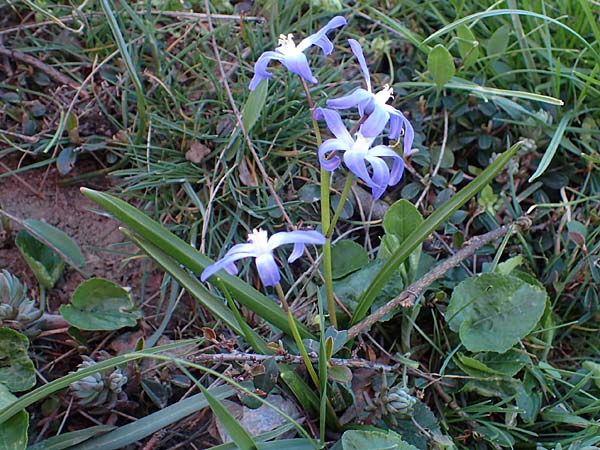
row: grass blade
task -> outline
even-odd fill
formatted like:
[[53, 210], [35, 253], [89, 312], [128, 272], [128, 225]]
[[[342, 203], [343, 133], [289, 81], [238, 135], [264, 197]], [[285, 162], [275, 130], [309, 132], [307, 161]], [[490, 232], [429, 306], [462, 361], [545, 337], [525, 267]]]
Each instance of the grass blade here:
[[521, 144], [517, 143], [506, 151], [463, 189], [448, 200], [425, 220], [422, 225], [412, 233], [402, 243], [398, 249], [386, 262], [376, 275], [367, 289], [362, 296], [352, 318], [352, 325], [356, 324], [366, 316], [375, 298], [400, 264], [408, 258], [412, 251], [416, 248], [457, 210], [474, 196], [488, 184], [520, 148]]
[[559, 123], [557, 128], [534, 174], [528, 180], [530, 183], [542, 175], [548, 167], [558, 148], [565, 133], [566, 129], [570, 122], [573, 115], [571, 112], [565, 114]]

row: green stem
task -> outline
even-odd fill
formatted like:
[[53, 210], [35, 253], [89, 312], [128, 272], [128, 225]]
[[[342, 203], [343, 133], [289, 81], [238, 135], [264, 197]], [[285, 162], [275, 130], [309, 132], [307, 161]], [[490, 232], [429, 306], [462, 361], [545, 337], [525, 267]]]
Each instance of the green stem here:
[[42, 312], [43, 314], [46, 310], [46, 288], [42, 285], [40, 283], [40, 309]]
[[315, 385], [319, 388], [320, 384], [319, 379], [312, 365], [312, 363], [305, 348], [300, 335], [296, 326], [295, 320], [290, 309], [280, 284], [278, 283], [275, 288], [284, 310], [287, 315], [290, 328], [292, 332], [292, 335], [304, 361], [306, 367]]
[[349, 173], [346, 178], [344, 187], [342, 192], [341, 197], [335, 212], [332, 220], [325, 236], [327, 239], [331, 239], [337, 222], [342, 212], [351, 188], [354, 180], [354, 175], [351, 173]]
[[[337, 321], [333, 287], [331, 251], [331, 239], [329, 236], [323, 246], [323, 265], [327, 302], [331, 325], [337, 328]], [[331, 223], [330, 206], [330, 195], [331, 173], [321, 167], [320, 176], [321, 216], [321, 228], [324, 233], [330, 230]], [[314, 104], [308, 86], [303, 78], [300, 78], [306, 95], [308, 104], [311, 111], [311, 118], [317, 143], [317, 147], [321, 147], [322, 139], [317, 121], [313, 118]]]

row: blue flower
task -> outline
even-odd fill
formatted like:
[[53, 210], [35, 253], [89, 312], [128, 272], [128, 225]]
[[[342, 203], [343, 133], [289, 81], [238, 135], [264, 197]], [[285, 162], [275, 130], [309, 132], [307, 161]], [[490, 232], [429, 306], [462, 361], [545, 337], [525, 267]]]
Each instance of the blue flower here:
[[254, 75], [248, 88], [252, 91], [257, 87], [261, 80], [274, 76], [266, 70], [269, 63], [272, 59], [278, 61], [286, 67], [290, 71], [300, 76], [307, 81], [313, 83], [317, 83], [317, 79], [313, 75], [306, 57], [303, 52], [311, 46], [315, 45], [321, 48], [325, 55], [330, 55], [333, 50], [333, 44], [325, 34], [329, 31], [342, 26], [347, 23], [345, 18], [341, 16], [336, 16], [329, 21], [324, 27], [315, 33], [301, 41], [296, 47], [291, 34], [286, 35], [280, 35], [279, 42], [279, 46], [273, 51], [267, 51], [260, 55], [260, 56], [255, 64]]
[[[328, 171], [333, 171], [339, 167], [341, 160], [335, 152], [344, 152], [343, 159], [346, 166], [351, 172], [363, 181], [371, 188], [374, 199], [380, 198], [388, 186], [392, 186], [398, 183], [403, 175], [404, 167], [404, 162], [401, 156], [388, 146], [380, 145], [370, 148], [375, 138], [364, 136], [360, 130], [356, 134], [356, 139], [352, 138], [345, 126], [338, 112], [323, 108], [317, 108], [313, 114], [317, 120], [324, 118], [329, 129], [335, 137], [327, 140], [319, 147], [318, 154], [321, 166]], [[384, 158], [388, 157], [393, 161], [391, 171]], [[372, 170], [367, 169], [367, 162]]]
[[277, 232], [269, 238], [266, 231], [255, 229], [248, 237], [248, 243], [234, 245], [219, 261], [205, 268], [200, 277], [203, 282], [223, 268], [234, 276], [238, 271], [234, 261], [249, 257], [255, 258], [259, 276], [264, 286], [273, 286], [279, 283], [280, 275], [273, 253], [274, 249], [282, 245], [294, 244], [293, 250], [288, 259], [289, 264], [293, 262], [303, 255], [305, 244], [324, 244], [326, 239], [320, 232], [311, 230], [305, 231]]
[[326, 102], [328, 107], [336, 109], [348, 109], [358, 105], [360, 116], [369, 115], [360, 128], [362, 135], [368, 137], [377, 137], [390, 122], [389, 138], [395, 140], [400, 136], [403, 128], [404, 132], [403, 150], [406, 155], [411, 151], [414, 135], [414, 130], [412, 126], [402, 113], [392, 106], [387, 104], [393, 93], [392, 88], [387, 85], [379, 92], [373, 93], [370, 76], [360, 43], [353, 39], [349, 39], [349, 43], [354, 54], [357, 58], [367, 85], [367, 90], [360, 88], [348, 95], [337, 99], [331, 99]]

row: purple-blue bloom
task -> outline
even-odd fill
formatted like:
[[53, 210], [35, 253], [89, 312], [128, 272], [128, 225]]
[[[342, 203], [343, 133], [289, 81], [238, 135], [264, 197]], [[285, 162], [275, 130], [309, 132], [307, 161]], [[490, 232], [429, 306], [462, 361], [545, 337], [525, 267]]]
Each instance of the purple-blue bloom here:
[[278, 61], [282, 64], [289, 70], [311, 83], [317, 83], [317, 79], [313, 75], [306, 57], [303, 52], [311, 46], [315, 45], [321, 48], [325, 55], [330, 55], [333, 50], [333, 44], [329, 39], [326, 34], [333, 29], [341, 27], [347, 23], [345, 18], [341, 16], [336, 16], [329, 21], [323, 28], [303, 40], [296, 47], [291, 34], [286, 35], [280, 35], [279, 42], [279, 46], [273, 51], [267, 51], [260, 55], [260, 56], [255, 64], [254, 75], [248, 88], [252, 91], [257, 87], [261, 80], [274, 76], [266, 70], [269, 63], [272, 59]]
[[249, 257], [255, 258], [259, 276], [264, 286], [273, 286], [279, 283], [280, 275], [273, 253], [274, 249], [282, 245], [294, 244], [293, 250], [288, 259], [289, 264], [293, 262], [303, 254], [305, 244], [323, 244], [327, 241], [320, 232], [312, 230], [304, 231], [278, 232], [269, 237], [266, 231], [254, 229], [248, 237], [248, 243], [234, 245], [219, 261], [205, 268], [200, 277], [203, 283], [222, 268], [234, 276], [238, 271], [234, 261]]
[[414, 130], [412, 126], [402, 113], [392, 106], [387, 104], [393, 93], [392, 88], [387, 85], [379, 92], [373, 93], [370, 76], [361, 46], [355, 39], [349, 39], [350, 46], [359, 63], [367, 86], [367, 90], [359, 88], [349, 95], [335, 99], [331, 99], [326, 102], [328, 107], [336, 109], [348, 109], [358, 105], [360, 116], [369, 115], [359, 129], [364, 137], [377, 137], [383, 130], [389, 121], [389, 139], [398, 139], [404, 129], [403, 150], [405, 154], [410, 153], [414, 137]]
[[[356, 134], [356, 139], [352, 138], [345, 126], [338, 112], [323, 108], [317, 108], [314, 112], [314, 117], [318, 120], [324, 118], [329, 129], [335, 137], [327, 140], [319, 147], [318, 154], [321, 166], [328, 171], [332, 171], [338, 168], [341, 162], [341, 158], [334, 153], [339, 152], [344, 152], [343, 159], [346, 166], [351, 172], [363, 181], [371, 188], [374, 199], [380, 198], [388, 186], [392, 186], [398, 183], [403, 175], [404, 167], [404, 162], [401, 156], [388, 146], [380, 145], [370, 148], [375, 138], [364, 136], [360, 130]], [[384, 159], [386, 157], [391, 158], [393, 162], [391, 170]], [[367, 162], [371, 166], [371, 175], [368, 170]]]

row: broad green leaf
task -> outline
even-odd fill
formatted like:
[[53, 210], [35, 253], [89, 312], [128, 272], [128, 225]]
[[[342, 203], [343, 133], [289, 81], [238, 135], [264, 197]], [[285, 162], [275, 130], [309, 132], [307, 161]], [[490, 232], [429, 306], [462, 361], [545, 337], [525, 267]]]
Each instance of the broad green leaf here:
[[64, 262], [53, 250], [37, 239], [26, 230], [21, 230], [17, 235], [15, 242], [23, 257], [41, 285], [49, 289], [53, 287], [60, 277], [64, 269]]
[[420, 227], [413, 231], [410, 235], [400, 246], [395, 253], [388, 258], [385, 264], [379, 271], [361, 297], [360, 302], [352, 317], [352, 326], [363, 319], [371, 307], [375, 298], [389, 279], [412, 252], [416, 248], [457, 210], [466, 203], [490, 182], [519, 149], [521, 144], [517, 143], [502, 154], [465, 187], [435, 210], [423, 223]]
[[31, 219], [23, 220], [23, 225], [29, 232], [57, 252], [68, 263], [76, 267], [81, 267], [85, 265], [85, 258], [78, 245], [74, 240], [61, 230], [42, 221]]
[[424, 220], [421, 214], [413, 204], [407, 200], [401, 199], [396, 202], [389, 208], [384, 217], [383, 222], [383, 227], [386, 234], [393, 234], [397, 236], [401, 242], [407, 239], [414, 230], [421, 226]]
[[495, 272], [502, 274], [508, 275], [512, 273], [517, 267], [521, 266], [523, 262], [523, 258], [520, 254], [516, 256], [512, 257], [505, 261], [497, 265]]
[[329, 368], [328, 372], [328, 376], [330, 380], [336, 381], [340, 383], [350, 383], [352, 380], [352, 371], [348, 367], [340, 365], [336, 365]]
[[27, 351], [29, 344], [28, 338], [14, 330], [6, 327], [0, 327], [0, 385], [3, 385], [12, 392], [18, 392], [27, 390], [31, 388], [35, 385], [35, 370], [34, 365], [28, 355]]
[[453, 58], [449, 51], [442, 45], [438, 43], [431, 51], [428, 56], [427, 63], [427, 67], [437, 88], [439, 92], [447, 82], [451, 80], [455, 73], [455, 67]]
[[475, 63], [479, 58], [480, 52], [479, 47], [479, 43], [469, 26], [463, 25], [457, 28], [458, 46], [459, 52], [463, 61], [463, 66], [465, 69]]
[[549, 144], [534, 174], [529, 178], [528, 182], [530, 183], [541, 176], [546, 170], [550, 164], [562, 140], [566, 130], [573, 116], [574, 115], [570, 112], [564, 115], [559, 123]]
[[504, 54], [508, 45], [510, 29], [509, 25], [503, 25], [494, 32], [487, 42], [486, 49], [488, 57], [497, 56]]
[[253, 439], [226, 407], [203, 386], [200, 384], [196, 384], [204, 395], [211, 409], [223, 427], [240, 450], [256, 450], [256, 444]]
[[[107, 211], [144, 239], [151, 243], [171, 257], [178, 263], [186, 267], [195, 274], [199, 274], [209, 265], [213, 263], [211, 259], [205, 256], [184, 241], [131, 205], [113, 196], [86, 188], [81, 188], [82, 193]], [[220, 273], [219, 277], [236, 300], [265, 320], [291, 336], [291, 332], [286, 314], [270, 299], [237, 277], [224, 273]], [[315, 338], [304, 324], [298, 322], [297, 326], [302, 338]]]
[[[28, 413], [23, 410], [13, 416], [0, 426], [0, 449], [5, 450], [24, 450], [27, 446], [28, 436], [27, 438], [28, 426]], [[17, 399], [8, 389], [5, 385], [0, 384], [0, 411]]]
[[70, 305], [61, 305], [60, 313], [68, 323], [82, 330], [114, 330], [130, 326], [135, 326], [141, 314], [134, 304], [128, 292], [124, 289], [111, 281], [100, 278], [94, 278], [81, 283], [73, 294]]
[[258, 85], [254, 91], [250, 92], [242, 113], [242, 122], [247, 132], [249, 132], [260, 116], [266, 101], [268, 89], [268, 79], [263, 79]]
[[342, 436], [342, 450], [363, 450], [367, 449], [372, 450], [418, 450], [417, 448], [404, 441], [400, 435], [390, 430], [348, 430]]
[[544, 312], [546, 301], [546, 293], [541, 287], [527, 283], [518, 277], [494, 273], [484, 273], [461, 282], [454, 290], [445, 317], [453, 331], [458, 331], [462, 343], [469, 351], [490, 351], [502, 353], [507, 351], [533, 330]]
[[369, 263], [368, 253], [362, 246], [351, 240], [342, 240], [335, 243], [332, 247], [332, 269], [333, 279], [339, 279], [357, 270]]
[[489, 368], [507, 377], [513, 377], [524, 367], [528, 364], [531, 364], [531, 358], [526, 354], [514, 349], [512, 349], [504, 353], [487, 352], [480, 357], [481, 361]]
[[32, 445], [28, 446], [26, 450], [59, 450], [68, 449], [89, 439], [92, 438], [98, 434], [108, 432], [117, 428], [116, 426], [106, 425], [99, 425], [83, 429], [54, 436]]

